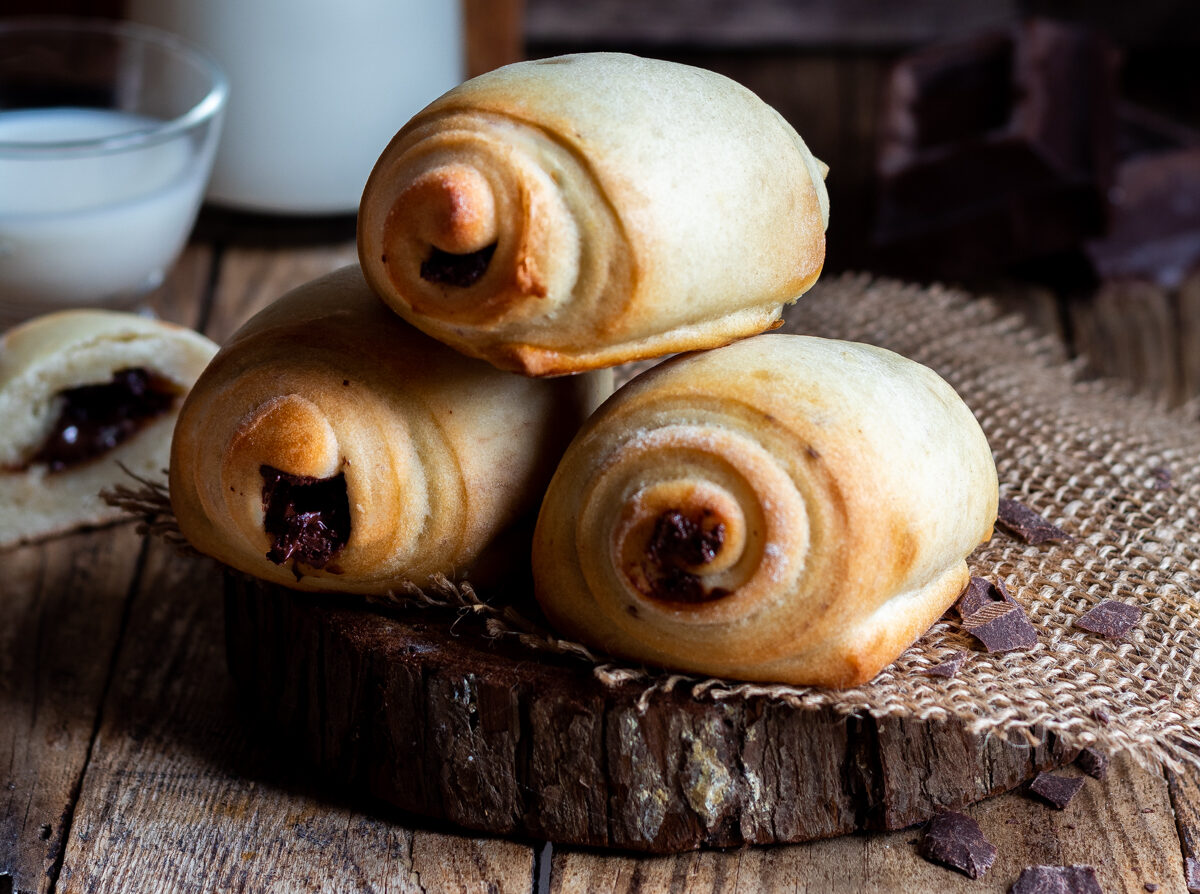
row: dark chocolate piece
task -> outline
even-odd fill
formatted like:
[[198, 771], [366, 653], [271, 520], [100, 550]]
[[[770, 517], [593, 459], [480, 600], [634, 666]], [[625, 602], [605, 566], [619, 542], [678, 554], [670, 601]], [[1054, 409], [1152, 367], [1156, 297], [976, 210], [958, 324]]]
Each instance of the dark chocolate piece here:
[[1071, 536], [1025, 505], [1013, 499], [1001, 498], [999, 504], [997, 522], [1004, 529], [1028, 544], [1036, 545], [1071, 541]]
[[1097, 779], [1104, 779], [1107, 774], [1109, 763], [1108, 756], [1092, 748], [1085, 748], [1080, 751], [1074, 763], [1087, 775]]
[[926, 276], [975, 276], [1015, 262], [1078, 248], [1086, 238], [1103, 234], [1107, 220], [1107, 191], [1112, 179], [1115, 153], [1116, 52], [1110, 45], [1085, 30], [1036, 18], [1024, 24], [924, 48], [898, 61], [886, 91], [879, 162], [879, 197], [874, 242], [878, 250], [877, 264], [891, 271]]
[[1177, 288], [1190, 273], [1200, 268], [1200, 200], [1200, 148], [1142, 154], [1124, 161], [1118, 166], [1115, 186], [1111, 191], [1111, 226], [1104, 236], [1087, 244], [1085, 251], [1098, 276], [1103, 279], [1133, 278], [1147, 280], [1169, 289]]
[[1160, 885], [1153, 883], [1145, 883], [1143, 887], [1145, 891], [1150, 892], [1150, 894], [1159, 890]]
[[1104, 894], [1100, 885], [1093, 867], [1084, 865], [1064, 866], [1039, 865], [1026, 867], [1009, 890], [1011, 894]]
[[1106, 600], [1075, 620], [1072, 626], [1113, 639], [1121, 639], [1135, 626], [1140, 618], [1141, 610], [1134, 606], [1110, 600]]
[[1185, 884], [1189, 894], [1200, 894], [1200, 861], [1193, 857], [1187, 857], [1185, 860]]
[[957, 651], [941, 662], [920, 672], [924, 674], [946, 678], [953, 678], [966, 662], [969, 654], [965, 651]]
[[657, 520], [646, 549], [646, 560], [641, 564], [640, 573], [635, 573], [635, 581], [645, 583], [638, 588], [653, 598], [669, 602], [694, 603], [716, 600], [729, 595], [729, 591], [721, 588], [708, 589], [699, 577], [687, 568], [704, 565], [713, 560], [724, 542], [725, 530], [723, 523], [710, 523], [711, 513], [706, 512], [695, 518], [689, 517], [678, 511], [672, 510], [663, 513]]
[[[962, 620], [963, 628], [983, 644], [987, 652], [1004, 652], [1030, 648], [1037, 644], [1037, 634], [1021, 606], [1007, 592], [1001, 580], [995, 585], [990, 585], [987, 591], [990, 600], [979, 605], [974, 600], [962, 603], [962, 609], [967, 611]], [[969, 586], [966, 595], [972, 595], [972, 590]], [[975, 598], [980, 595], [977, 587]]]
[[1029, 791], [1059, 810], [1064, 809], [1083, 786], [1086, 780], [1082, 777], [1066, 777], [1042, 771], [1029, 785]]
[[266, 557], [280, 566], [290, 561], [298, 580], [301, 575], [300, 565], [318, 569], [324, 568], [348, 541], [352, 527], [344, 473], [325, 479], [292, 475], [264, 464], [259, 470], [263, 480], [264, 529], [271, 539], [271, 547]]
[[430, 282], [462, 288], [471, 287], [486, 273], [497, 246], [494, 243], [477, 251], [463, 254], [453, 254], [434, 247], [429, 257], [420, 265], [420, 278]]
[[971, 577], [967, 587], [955, 603], [955, 607], [959, 614], [960, 618], [964, 620], [973, 615], [986, 606], [998, 603], [1016, 604], [1000, 578], [994, 583], [982, 577]]
[[171, 408], [178, 394], [174, 387], [140, 367], [117, 371], [109, 383], [83, 386], [65, 390], [60, 395], [63, 405], [51, 431], [39, 449], [30, 459], [29, 464], [46, 464], [51, 472], [61, 471], [100, 456], [119, 445]]
[[972, 879], [977, 879], [986, 873], [996, 859], [997, 850], [984, 836], [976, 821], [967, 815], [951, 811], [936, 814], [928, 823], [921, 839], [918, 852], [925, 859], [958, 870]]

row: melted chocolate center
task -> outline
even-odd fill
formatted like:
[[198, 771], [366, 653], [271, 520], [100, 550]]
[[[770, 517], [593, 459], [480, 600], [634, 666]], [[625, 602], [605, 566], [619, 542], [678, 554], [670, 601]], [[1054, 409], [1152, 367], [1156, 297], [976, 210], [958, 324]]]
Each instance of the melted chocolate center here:
[[264, 529], [271, 539], [271, 547], [266, 557], [280, 566], [290, 562], [298, 580], [301, 576], [300, 564], [318, 569], [324, 568], [348, 541], [350, 533], [350, 513], [344, 473], [325, 479], [292, 475], [265, 464], [260, 467], [263, 484]]
[[434, 247], [429, 257], [420, 265], [420, 278], [430, 282], [464, 288], [471, 286], [485, 274], [496, 249], [496, 242], [476, 251], [464, 254], [452, 254]]
[[643, 566], [652, 597], [663, 601], [691, 603], [713, 601], [729, 595], [729, 591], [721, 588], [707, 589], [699, 576], [689, 572], [687, 568], [706, 564], [714, 559], [724, 542], [725, 526], [721, 523], [706, 525], [710, 513], [705, 512], [698, 518], [692, 518], [676, 510], [663, 513], [657, 520], [646, 550], [647, 561]]
[[116, 372], [110, 383], [77, 387], [62, 391], [63, 407], [49, 435], [29, 461], [29, 465], [46, 464], [51, 472], [61, 471], [92, 459], [114, 448], [171, 408], [176, 395], [172, 386], [142, 368], [131, 368]]

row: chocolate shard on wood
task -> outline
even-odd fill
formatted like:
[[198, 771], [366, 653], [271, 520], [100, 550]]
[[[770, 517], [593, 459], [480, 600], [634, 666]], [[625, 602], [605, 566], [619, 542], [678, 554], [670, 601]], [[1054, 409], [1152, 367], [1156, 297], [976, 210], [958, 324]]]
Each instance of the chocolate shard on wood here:
[[1086, 780], [1082, 777], [1067, 777], [1042, 771], [1029, 785], [1029, 791], [1055, 808], [1061, 810], [1065, 808], [1082, 787]]
[[892, 272], [957, 277], [998, 270], [1009, 264], [1078, 248], [1085, 239], [1103, 234], [1107, 221], [1107, 196], [1115, 159], [1116, 52], [1113, 47], [1087, 30], [1036, 18], [1008, 29], [977, 34], [945, 44], [927, 47], [901, 59], [894, 69], [885, 96], [879, 164], [879, 203], [873, 239], [879, 266]]
[[920, 672], [926, 675], [947, 678], [953, 678], [963, 666], [968, 658], [968, 652], [959, 650], [955, 652], [947, 658], [935, 665]]
[[1097, 878], [1093, 867], [1084, 865], [1064, 866], [1037, 865], [1026, 867], [1010, 889], [1010, 894], [1104, 894]]
[[1092, 748], [1083, 748], [1074, 762], [1085, 774], [1096, 779], [1102, 779], [1106, 777], [1109, 764], [1108, 756]]
[[1032, 648], [1037, 642], [1037, 634], [1021, 606], [1008, 593], [1002, 581], [992, 583], [981, 578], [973, 578], [957, 604], [964, 629], [982, 643], [987, 652], [1004, 652]]
[[977, 822], [967, 815], [952, 811], [936, 814], [926, 826], [918, 848], [920, 855], [925, 859], [958, 870], [972, 879], [977, 879], [986, 873], [996, 859], [997, 850], [984, 836]]
[[1013, 499], [1001, 498], [999, 502], [997, 523], [1012, 535], [1031, 545], [1067, 542], [1072, 539], [1070, 535], [1027, 506]]
[[1074, 626], [1089, 632], [1098, 634], [1110, 639], [1121, 639], [1136, 625], [1141, 615], [1141, 610], [1135, 606], [1106, 599], [1082, 616], [1074, 621]]

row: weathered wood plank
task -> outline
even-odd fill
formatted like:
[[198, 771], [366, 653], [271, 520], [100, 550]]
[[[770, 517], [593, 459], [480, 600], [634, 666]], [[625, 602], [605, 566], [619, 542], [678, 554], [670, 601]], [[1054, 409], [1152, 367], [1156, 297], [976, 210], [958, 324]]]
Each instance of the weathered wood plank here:
[[523, 21], [525, 0], [463, 0], [464, 52], [467, 77], [472, 77], [520, 59], [524, 51]]
[[[1183, 858], [1185, 862], [1185, 878], [1186, 876], [1186, 861], [1193, 861], [1196, 867], [1194, 873], [1197, 877], [1194, 881], [1200, 881], [1200, 770], [1189, 768], [1179, 773], [1167, 772], [1166, 776]], [[1200, 894], [1200, 884], [1187, 889], [1194, 894]]]
[[215, 260], [215, 252], [209, 244], [192, 243], [187, 246], [164, 283], [146, 298], [146, 304], [155, 315], [164, 320], [194, 328], [201, 322]]
[[1125, 761], [1117, 761], [1104, 782], [1089, 780], [1065, 811], [1056, 811], [1020, 792], [1004, 795], [967, 808], [998, 851], [997, 861], [983, 879], [975, 880], [924, 860], [916, 853], [919, 827], [892, 833], [848, 836], [810, 844], [648, 858], [603, 855], [566, 848], [555, 850], [550, 890], [555, 894], [603, 890], [630, 894], [668, 890], [688, 894], [711, 891], [736, 892], [817, 891], [833, 894], [890, 894], [897, 891], [1006, 892], [1025, 865], [1038, 864], [1093, 864], [1105, 892], [1145, 892], [1145, 884], [1158, 885], [1160, 894], [1184, 894], [1183, 869], [1164, 779], [1159, 774], [1142, 771]]
[[122, 613], [135, 572], [141, 541], [129, 524], [49, 540], [2, 553], [4, 580], [0, 593], [3, 622], [0, 626], [0, 890], [42, 893], [51, 889], [79, 783], [83, 773], [106, 680], [120, 633]]
[[205, 333], [220, 344], [250, 317], [289, 290], [339, 267], [357, 262], [357, 252], [353, 242], [335, 245], [300, 248], [285, 251], [269, 248], [232, 247], [223, 251], [220, 274], [214, 296], [213, 307]]
[[480, 841], [410, 830], [344, 805], [336, 792], [310, 790], [303, 776], [288, 772], [247, 733], [236, 707], [236, 694], [224, 667], [219, 572], [208, 561], [186, 559], [158, 542], [150, 543], [144, 576], [133, 600], [129, 624], [76, 810], [57, 890], [61, 892], [115, 892], [131, 890], [210, 891], [381, 890], [414, 892], [446, 886], [466, 890], [529, 890], [533, 859], [530, 847], [498, 841]]

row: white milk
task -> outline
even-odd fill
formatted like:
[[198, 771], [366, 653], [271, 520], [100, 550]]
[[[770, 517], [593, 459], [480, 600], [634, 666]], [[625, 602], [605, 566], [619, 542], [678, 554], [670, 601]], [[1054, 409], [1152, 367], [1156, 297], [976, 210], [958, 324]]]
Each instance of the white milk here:
[[280, 213], [346, 213], [356, 211], [366, 179], [388, 141], [412, 115], [463, 79], [462, 14], [459, 0], [127, 0], [127, 13], [131, 19], [169, 30], [211, 54], [230, 80], [230, 93], [222, 135], [207, 198], [234, 208]]
[[[188, 235], [202, 195], [204, 166], [195, 163], [190, 141], [177, 135], [168, 142], [100, 154], [66, 154], [33, 159], [0, 152], [0, 318], [16, 319], [74, 304], [100, 303], [109, 298], [135, 295], [156, 284], [179, 253]], [[26, 143], [97, 139], [153, 127], [162, 122], [131, 114], [101, 109], [57, 108], [0, 112], [0, 143]]]

